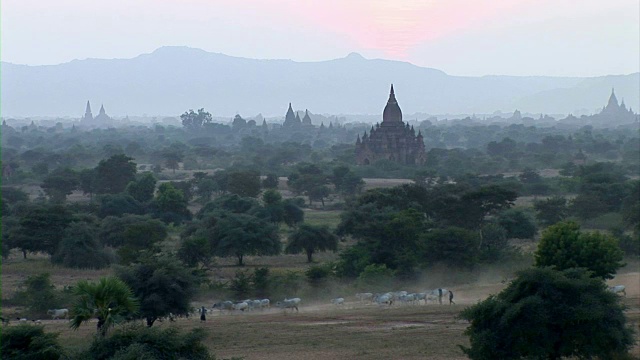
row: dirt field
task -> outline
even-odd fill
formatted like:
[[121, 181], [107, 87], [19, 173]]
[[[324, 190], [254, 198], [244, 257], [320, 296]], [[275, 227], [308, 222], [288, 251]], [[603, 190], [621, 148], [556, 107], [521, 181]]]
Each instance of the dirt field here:
[[[195, 318], [178, 320], [172, 323], [166, 322], [155, 325], [161, 327], [174, 326], [186, 330], [196, 327], [205, 328], [209, 334], [206, 344], [219, 358], [242, 357], [247, 360], [256, 359], [276, 360], [303, 359], [466, 359], [457, 345], [465, 345], [469, 343], [463, 333], [467, 323], [456, 317], [461, 310], [492, 293], [498, 293], [505, 285], [500, 283], [471, 284], [454, 288], [457, 304], [452, 306], [435, 304], [421, 305], [395, 305], [391, 307], [358, 303], [350, 293], [344, 306], [336, 306], [324, 303], [302, 303], [299, 314], [273, 309], [248, 313], [230, 314], [210, 313], [205, 324]], [[77, 331], [70, 330], [65, 320], [47, 320], [42, 321], [47, 331], [59, 332], [63, 344], [70, 350], [84, 347], [95, 331], [95, 323], [84, 325]], [[627, 313], [631, 325], [638, 330], [640, 322], [640, 272], [619, 274], [611, 284], [624, 284], [627, 288], [627, 296], [624, 301], [628, 308]], [[640, 346], [633, 349], [633, 355], [640, 358]]]

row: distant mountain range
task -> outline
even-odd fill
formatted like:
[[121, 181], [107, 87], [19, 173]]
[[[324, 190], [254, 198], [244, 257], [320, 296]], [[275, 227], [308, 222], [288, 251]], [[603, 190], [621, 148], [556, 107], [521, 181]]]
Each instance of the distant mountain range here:
[[[297, 62], [289, 60], [265, 60], [241, 58], [185, 47], [163, 47], [149, 54], [144, 54], [131, 59], [96, 59], [76, 60], [59, 65], [29, 66], [1, 62], [1, 113], [3, 117], [46, 116], [64, 116], [81, 117], [84, 112], [86, 101], [90, 100], [95, 112], [103, 103], [109, 115], [178, 115], [189, 109], [203, 108], [215, 115], [232, 116], [237, 113], [247, 117], [260, 113], [266, 116], [284, 115], [290, 101], [296, 110], [308, 109], [314, 113], [343, 114], [380, 114], [388, 98], [389, 84], [394, 83], [398, 101], [405, 114], [420, 113], [432, 114], [491, 113], [497, 110], [510, 112], [516, 109], [530, 113], [591, 113], [605, 105], [613, 86], [616, 94], [636, 111], [640, 108], [640, 73], [594, 77], [487, 76], [477, 77], [452, 76], [438, 70], [416, 66], [406, 62], [364, 58], [355, 52], [341, 59], [316, 62]], [[469, 61], [473, 62], [473, 54], [469, 54]]]

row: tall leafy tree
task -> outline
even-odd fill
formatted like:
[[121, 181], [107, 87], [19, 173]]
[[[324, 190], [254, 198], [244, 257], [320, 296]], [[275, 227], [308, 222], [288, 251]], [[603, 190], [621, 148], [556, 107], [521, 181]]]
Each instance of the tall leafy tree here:
[[536, 201], [534, 203], [534, 208], [536, 212], [536, 217], [540, 223], [546, 226], [552, 225], [565, 220], [569, 214], [569, 210], [566, 198], [559, 196], [555, 196], [548, 199]]
[[126, 283], [115, 277], [102, 278], [96, 283], [92, 283], [85, 280], [79, 281], [73, 289], [76, 300], [71, 310], [71, 318], [70, 325], [73, 330], [77, 329], [84, 323], [88, 323], [92, 318], [97, 318], [97, 331], [99, 335], [105, 336], [110, 328], [117, 324], [125, 321], [127, 317], [132, 316], [138, 312], [139, 304], [132, 291]]
[[229, 173], [228, 187], [228, 191], [233, 194], [236, 194], [242, 197], [256, 197], [260, 194], [261, 186], [260, 176], [258, 172], [252, 171], [237, 171]]
[[573, 222], [561, 222], [548, 228], [544, 231], [535, 254], [535, 265], [539, 267], [552, 267], [557, 270], [582, 267], [592, 271], [594, 276], [606, 279], [612, 278], [618, 269], [623, 266], [623, 253], [614, 237], [596, 232], [591, 233], [581, 232], [579, 225]]
[[101, 160], [95, 170], [95, 191], [99, 194], [114, 194], [123, 192], [130, 182], [135, 180], [136, 170], [136, 165], [132, 160], [134, 159], [122, 154], [118, 154], [112, 156], [105, 160]]
[[527, 359], [593, 358], [610, 359], [626, 353], [634, 342], [632, 332], [627, 326], [623, 308], [617, 296], [607, 290], [605, 285], [601, 280], [590, 277], [588, 272], [583, 269], [571, 269], [560, 272], [547, 268], [535, 268], [520, 272], [515, 280], [502, 292], [464, 310], [460, 316], [471, 323], [465, 332], [470, 339], [470, 347], [462, 347], [466, 355], [475, 360], [494, 359]]
[[171, 314], [180, 315], [187, 315], [190, 309], [190, 303], [197, 287], [197, 281], [190, 269], [181, 264], [178, 260], [172, 257], [164, 256], [160, 257], [146, 257], [140, 263], [124, 268], [120, 268], [117, 272], [117, 276], [129, 286], [140, 303], [139, 312], [135, 315], [145, 319], [148, 327], [151, 327], [158, 318]]
[[213, 243], [214, 252], [220, 257], [235, 256], [238, 260], [238, 266], [244, 266], [243, 260], [246, 255], [278, 255], [281, 251], [281, 245], [279, 235], [276, 227], [254, 216], [243, 214], [229, 214], [219, 220], [215, 228]]
[[156, 182], [155, 178], [151, 172], [145, 172], [140, 178], [134, 181], [129, 183], [126, 188], [126, 192], [139, 202], [144, 203], [149, 201], [153, 198], [155, 190]]
[[70, 168], [59, 168], [54, 171], [45, 177], [41, 186], [47, 196], [54, 202], [64, 202], [67, 196], [71, 194], [74, 190], [78, 188], [79, 182], [78, 174]]
[[285, 252], [291, 254], [296, 254], [305, 251], [308, 263], [313, 261], [312, 257], [315, 252], [332, 250], [330, 251], [336, 251], [338, 244], [338, 237], [329, 231], [328, 227], [324, 226], [316, 226], [307, 224], [303, 224], [296, 229], [289, 237]]
[[211, 123], [212, 119], [212, 115], [204, 110], [204, 108], [200, 108], [196, 113], [193, 109], [188, 110], [180, 116], [183, 126], [190, 129], [195, 130], [202, 128], [203, 125]]
[[59, 205], [48, 206], [36, 206], [32, 208], [21, 218], [19, 230], [14, 233], [15, 238], [11, 241], [14, 246], [21, 249], [25, 258], [27, 252], [34, 252], [41, 251], [53, 255], [58, 247], [64, 236], [64, 231], [72, 220], [72, 216], [65, 206]]
[[53, 263], [72, 268], [93, 269], [99, 269], [110, 265], [111, 259], [106, 253], [96, 237], [96, 228], [93, 227], [83, 222], [74, 222], [67, 227], [64, 232], [64, 237], [51, 259]]

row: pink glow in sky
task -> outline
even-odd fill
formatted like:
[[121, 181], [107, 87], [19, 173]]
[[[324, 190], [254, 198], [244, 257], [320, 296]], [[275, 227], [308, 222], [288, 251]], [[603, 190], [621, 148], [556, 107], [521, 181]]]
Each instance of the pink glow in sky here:
[[640, 59], [640, 3], [636, 0], [250, 0], [226, 1], [197, 0], [2, 0], [1, 4], [2, 60], [16, 63], [35, 64], [53, 64], [88, 57], [109, 58], [133, 57], [166, 45], [183, 45], [231, 55], [255, 58], [288, 58], [301, 61], [316, 61], [342, 57], [351, 52], [359, 52], [365, 56], [408, 61], [418, 65], [437, 68], [453, 74], [576, 75], [595, 75], [637, 72]]

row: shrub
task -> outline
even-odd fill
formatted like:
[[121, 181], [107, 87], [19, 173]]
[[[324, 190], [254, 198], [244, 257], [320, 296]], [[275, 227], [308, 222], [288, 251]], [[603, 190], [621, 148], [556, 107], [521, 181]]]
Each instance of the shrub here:
[[63, 350], [57, 339], [59, 334], [55, 333], [44, 333], [44, 326], [38, 326], [22, 324], [21, 325], [8, 327], [3, 328], [1, 334], [1, 347], [0, 356], [2, 359], [23, 360], [56, 360], [61, 358], [64, 354]]
[[626, 319], [618, 297], [607, 290], [603, 280], [591, 278], [589, 272], [584, 269], [572, 269], [559, 272], [548, 268], [540, 269], [534, 268], [520, 272], [515, 280], [502, 292], [464, 310], [461, 314], [462, 319], [470, 321], [470, 325], [464, 333], [470, 337], [470, 347], [461, 347], [466, 355], [473, 359], [518, 359], [527, 358], [544, 359], [577, 358], [593, 358], [610, 359], [627, 351], [633, 343], [632, 331], [626, 327]]
[[121, 359], [179, 359], [204, 360], [215, 359], [203, 343], [207, 335], [204, 329], [193, 329], [186, 333], [182, 333], [176, 328], [161, 329], [157, 328], [145, 328], [139, 325], [116, 330], [111, 336], [103, 338], [95, 337], [88, 351], [83, 355], [83, 359], [108, 359], [112, 360]]

